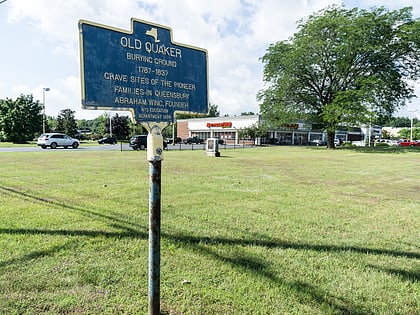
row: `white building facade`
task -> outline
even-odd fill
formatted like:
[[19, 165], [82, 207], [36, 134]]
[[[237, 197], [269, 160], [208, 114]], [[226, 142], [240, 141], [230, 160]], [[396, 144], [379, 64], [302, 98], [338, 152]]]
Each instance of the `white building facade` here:
[[[177, 137], [183, 139], [196, 136], [204, 140], [208, 138], [218, 138], [229, 144], [238, 144], [244, 140], [239, 138], [239, 134], [240, 130], [256, 126], [261, 128], [263, 121], [260, 115], [246, 115], [244, 116], [199, 118], [179, 120], [177, 122]], [[268, 128], [266, 138], [258, 139], [256, 144], [302, 145], [308, 145], [319, 140], [326, 141], [327, 135], [325, 131], [321, 129], [315, 124], [303, 122], [296, 122], [298, 123], [286, 124], [279, 128]], [[357, 127], [339, 127], [334, 137], [344, 142], [359, 141], [373, 141], [381, 137], [382, 133], [382, 127], [378, 126], [369, 126], [364, 125]]]
[[249, 115], [245, 116], [199, 118], [180, 120], [177, 121], [177, 137], [183, 139], [195, 136], [206, 141], [207, 138], [217, 138], [222, 140], [226, 143], [235, 144], [239, 144], [239, 139], [238, 134], [241, 129], [245, 129], [254, 126], [261, 126], [261, 115]]

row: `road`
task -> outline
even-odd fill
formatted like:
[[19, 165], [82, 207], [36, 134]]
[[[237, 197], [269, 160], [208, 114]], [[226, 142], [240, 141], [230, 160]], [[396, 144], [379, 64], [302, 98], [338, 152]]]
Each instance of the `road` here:
[[[70, 149], [58, 148], [53, 150], [49, 148], [43, 149], [35, 145], [33, 146], [26, 146], [12, 145], [9, 147], [0, 147], [0, 152], [26, 152], [49, 151], [73, 150], [88, 151], [132, 151], [127, 142], [123, 144], [119, 143], [115, 145], [83, 145], [83, 142], [78, 149]], [[169, 144], [166, 150], [204, 150], [204, 145], [188, 145], [184, 144], [180, 145], [173, 145]]]
[[[53, 150], [49, 148], [43, 149], [37, 146], [38, 145], [28, 146], [10, 145], [10, 147], [0, 147], [0, 152], [27, 152], [50, 151], [59, 151], [63, 150], [72, 151], [70, 150], [79, 151], [134, 151], [129, 147], [128, 143], [120, 143], [113, 145], [84, 145], [82, 142], [78, 149], [70, 149], [58, 148]], [[185, 151], [192, 150], [205, 150], [205, 144], [174, 144], [176, 145], [169, 144], [165, 150], [181, 150]], [[249, 145], [219, 145], [219, 150], [230, 149], [250, 148], [255, 146]]]

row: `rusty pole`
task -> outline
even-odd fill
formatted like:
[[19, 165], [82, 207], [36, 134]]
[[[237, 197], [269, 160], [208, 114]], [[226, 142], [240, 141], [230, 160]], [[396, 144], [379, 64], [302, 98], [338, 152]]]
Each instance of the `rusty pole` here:
[[149, 315], [160, 315], [160, 237], [161, 215], [160, 195], [161, 193], [161, 161], [149, 161], [150, 190], [149, 193], [149, 289]]
[[161, 163], [163, 159], [162, 155], [163, 151], [163, 138], [161, 132], [161, 126], [158, 124], [150, 125], [146, 124], [148, 130], [147, 147], [147, 158], [149, 162], [149, 180], [150, 184], [149, 193], [149, 265], [148, 284], [149, 306], [148, 304], [149, 315], [160, 315], [160, 240], [161, 218]]

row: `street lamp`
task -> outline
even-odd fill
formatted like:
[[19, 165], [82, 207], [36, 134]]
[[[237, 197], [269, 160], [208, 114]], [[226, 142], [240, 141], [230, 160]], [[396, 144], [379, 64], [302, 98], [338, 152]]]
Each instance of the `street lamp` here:
[[46, 130], [45, 131], [46, 127], [46, 123], [45, 108], [45, 93], [46, 91], [50, 91], [50, 88], [47, 87], [46, 89], [44, 86], [43, 91], [43, 112], [42, 119], [43, 125], [42, 123], [43, 130], [43, 134], [45, 134]]
[[412, 113], [411, 117], [411, 121], [410, 136], [410, 142], [414, 141], [413, 140], [413, 135], [412, 137], [413, 131], [413, 118], [414, 114], [412, 114], [418, 111], [415, 109], [411, 110], [408, 111]]

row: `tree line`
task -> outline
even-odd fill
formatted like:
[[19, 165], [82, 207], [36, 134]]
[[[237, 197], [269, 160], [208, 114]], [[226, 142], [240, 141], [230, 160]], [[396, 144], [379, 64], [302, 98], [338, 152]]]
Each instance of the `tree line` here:
[[[47, 132], [58, 132], [67, 134], [70, 136], [80, 138], [87, 137], [93, 140], [100, 138], [104, 135], [112, 133], [117, 139], [122, 140], [126, 139], [130, 136], [131, 132], [144, 132], [141, 127], [139, 131], [136, 125], [132, 124], [128, 116], [121, 116], [116, 114], [111, 117], [105, 113], [98, 117], [92, 120], [75, 120], [75, 112], [70, 109], [64, 109], [60, 111], [56, 117], [44, 117], [43, 112], [43, 106], [38, 100], [34, 100], [32, 95], [24, 95], [22, 94], [14, 100], [10, 98], [0, 99], [0, 141], [5, 142], [23, 143], [34, 140], [38, 136], [43, 133], [43, 129]], [[81, 130], [88, 132], [81, 134]]]
[[[127, 140], [131, 135], [138, 134], [146, 134], [147, 132], [141, 125], [133, 123], [129, 116], [121, 115], [116, 113], [112, 116], [106, 112], [94, 119], [90, 120], [83, 119], [79, 120], [75, 120], [75, 112], [70, 109], [64, 109], [60, 111], [56, 117], [44, 117], [43, 112], [43, 105], [38, 100], [34, 100], [32, 95], [24, 95], [22, 94], [14, 100], [10, 98], [0, 99], [0, 142], [24, 143], [33, 140], [43, 133], [44, 127], [46, 132], [57, 132], [64, 133], [72, 137], [84, 140], [96, 140], [104, 136], [112, 135], [119, 140]], [[208, 117], [216, 117], [220, 115], [217, 105], [210, 103]], [[172, 128], [166, 128], [163, 132], [163, 137], [172, 138]], [[193, 114], [181, 114], [176, 117], [182, 119], [195, 117]]]

